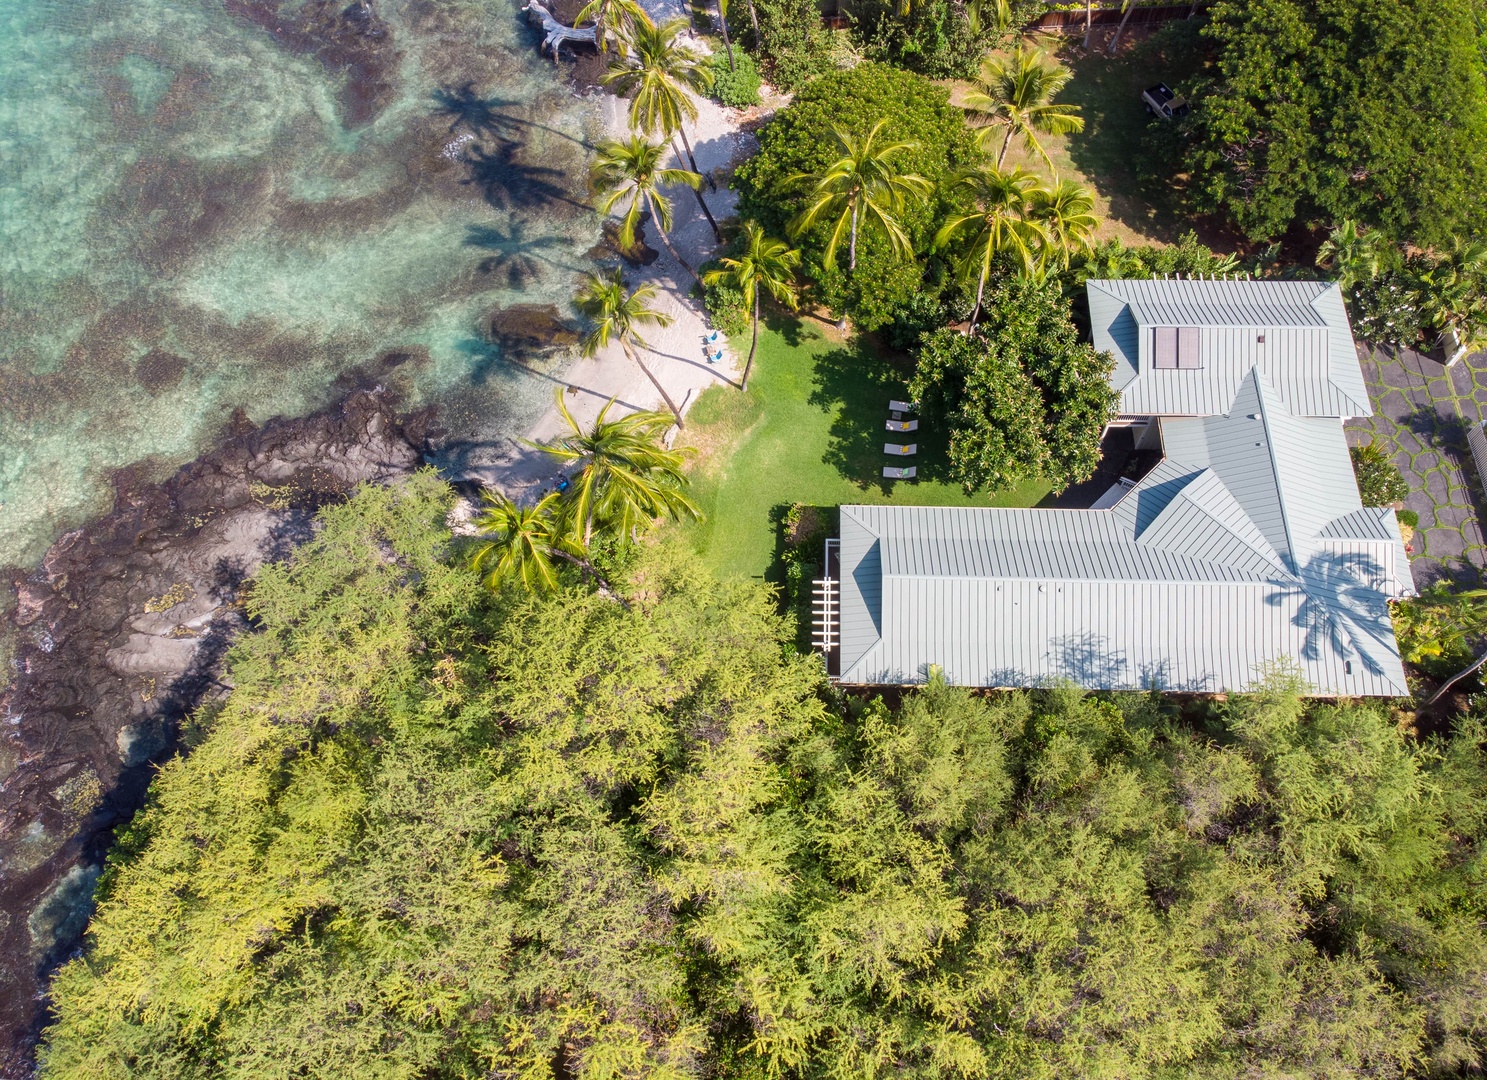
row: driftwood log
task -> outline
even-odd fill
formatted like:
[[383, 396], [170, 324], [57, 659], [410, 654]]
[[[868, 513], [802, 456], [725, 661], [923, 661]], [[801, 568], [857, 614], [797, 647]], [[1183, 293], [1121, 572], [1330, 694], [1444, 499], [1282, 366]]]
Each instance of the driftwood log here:
[[540, 25], [544, 33], [544, 40], [539, 48], [543, 51], [549, 51], [556, 64], [560, 47], [565, 43], [582, 42], [596, 46], [596, 32], [594, 27], [576, 28], [565, 25], [559, 21], [537, 0], [529, 0], [524, 7], [530, 21], [535, 25]]

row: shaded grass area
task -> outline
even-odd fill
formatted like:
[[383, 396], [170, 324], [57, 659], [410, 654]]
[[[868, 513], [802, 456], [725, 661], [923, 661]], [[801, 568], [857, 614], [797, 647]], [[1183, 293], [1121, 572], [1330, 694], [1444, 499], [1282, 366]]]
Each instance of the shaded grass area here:
[[[833, 343], [816, 327], [796, 319], [780, 319], [763, 331], [748, 392], [717, 386], [703, 394], [690, 411], [683, 441], [701, 451], [692, 476], [693, 493], [706, 516], [702, 522], [686, 526], [688, 537], [712, 568], [726, 575], [772, 577], [779, 555], [779, 515], [797, 501], [827, 508], [848, 502], [973, 506], [1033, 506], [1049, 492], [1048, 484], [1032, 483], [1000, 493], [969, 495], [948, 477], [947, 433], [925, 430], [903, 437], [885, 431], [889, 400], [906, 396], [904, 375], [868, 343]], [[914, 483], [884, 480], [880, 471], [888, 463], [918, 465], [920, 479]], [[913, 458], [890, 462], [882, 448], [889, 442], [917, 442], [920, 451]]]
[[1172, 124], [1149, 118], [1140, 99], [1143, 89], [1163, 81], [1179, 93], [1187, 93], [1204, 68], [1205, 56], [1200, 32], [1202, 18], [1128, 30], [1115, 57], [1103, 52], [1111, 29], [1097, 30], [1089, 52], [1080, 47], [1082, 35], [1036, 34], [1031, 43], [1057, 56], [1074, 76], [1056, 100], [1078, 106], [1085, 121], [1085, 131], [1065, 136], [1039, 136], [1052, 161], [1052, 169], [1037, 153], [1029, 153], [1019, 138], [1013, 140], [1006, 161], [1049, 179], [1053, 174], [1079, 182], [1094, 191], [1100, 224], [1095, 240], [1119, 239], [1128, 245], [1172, 243], [1194, 228], [1206, 244], [1228, 250], [1239, 241], [1212, 222], [1195, 217], [1186, 195], [1187, 178], [1174, 163], [1180, 158], [1182, 136]]

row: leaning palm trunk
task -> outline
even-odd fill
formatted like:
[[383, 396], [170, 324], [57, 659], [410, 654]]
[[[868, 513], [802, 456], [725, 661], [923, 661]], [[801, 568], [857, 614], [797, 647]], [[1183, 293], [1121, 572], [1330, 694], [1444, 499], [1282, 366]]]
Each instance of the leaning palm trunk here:
[[760, 47], [760, 41], [761, 37], [757, 13], [753, 0], [747, 0], [747, 6], [749, 11], [754, 37], [754, 45], [756, 49]]
[[1121, 21], [1107, 48], [1107, 55], [1114, 56], [1119, 41], [1128, 22], [1135, 9], [1135, 0], [1129, 0]]
[[1466, 668], [1457, 673], [1443, 683], [1425, 704], [1427, 708], [1432, 705], [1443, 696], [1450, 687], [1463, 678], [1481, 668], [1487, 661], [1487, 651], [1482, 656]]
[[[722, 242], [720, 229], [699, 189], [692, 189], [695, 197], [714, 234], [715, 239], [718, 243]], [[693, 164], [692, 172], [698, 172], [695, 161], [692, 157], [690, 146], [687, 146], [687, 158]], [[682, 132], [683, 142], [686, 146], [686, 135]], [[681, 154], [677, 152], [677, 158], [681, 159]], [[673, 141], [673, 152], [676, 153], [675, 146]], [[709, 184], [713, 182], [709, 179]]]
[[984, 264], [979, 278], [976, 298], [967, 332], [968, 336], [973, 334], [983, 302], [984, 288], [987, 281], [989, 268]]
[[1015, 131], [1014, 127], [1010, 122], [1007, 126], [1007, 131], [996, 162], [996, 169], [1001, 170]]
[[690, 275], [699, 280], [696, 272], [691, 266], [681, 255], [674, 246], [666, 231], [661, 225], [653, 200], [647, 195], [647, 203], [660, 240], [677, 263]]
[[857, 204], [854, 200], [851, 210], [851, 216], [849, 250], [849, 270], [855, 271], [857, 257], [858, 211]]
[[[707, 181], [711, 190], [716, 192], [716, 184], [710, 175], [705, 174], [700, 170], [685, 132], [684, 125], [678, 124], [678, 131], [692, 171], [702, 175]], [[704, 214], [705, 212], [712, 223], [712, 217], [703, 203]], [[713, 226], [716, 234], [718, 228], [714, 221]], [[721, 236], [717, 237], [721, 243]], [[700, 199], [700, 190], [698, 194]]]
[[723, 0], [718, 0], [719, 18], [722, 35], [729, 64], [730, 72], [736, 72], [736, 66], [727, 23], [727, 18]]
[[751, 345], [742, 377], [740, 389], [746, 392], [749, 378], [757, 347], [760, 319], [760, 297], [756, 287], [753, 306], [753, 321]]
[[675, 418], [678, 429], [684, 429], [684, 422], [681, 413], [661, 383], [633, 349], [625, 342], [624, 348], [628, 356], [637, 364], [654, 386]]

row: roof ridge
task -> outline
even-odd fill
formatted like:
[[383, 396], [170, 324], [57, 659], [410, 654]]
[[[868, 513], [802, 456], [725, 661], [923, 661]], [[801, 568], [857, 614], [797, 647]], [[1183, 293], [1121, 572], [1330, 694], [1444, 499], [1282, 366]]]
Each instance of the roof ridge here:
[[[1222, 478], [1212, 467], [1205, 467], [1189, 476], [1167, 503], [1134, 537], [1136, 543], [1164, 547], [1165, 531], [1181, 513], [1183, 507], [1190, 507], [1269, 566], [1291, 577], [1291, 571], [1227, 487]], [[1228, 561], [1184, 550], [1184, 555], [1218, 566], [1247, 570]], [[1244, 527], [1238, 527], [1229, 519], [1235, 515]], [[1216, 499], [1223, 505], [1213, 505]]]
[[[1276, 490], [1281, 520], [1286, 537], [1288, 550], [1286, 558], [1291, 572], [1295, 574], [1299, 572], [1301, 564], [1298, 553], [1297, 539], [1294, 534], [1285, 487], [1282, 481], [1282, 469], [1276, 454], [1275, 441], [1272, 435], [1270, 410], [1272, 405], [1267, 395], [1279, 395], [1257, 364], [1251, 371], [1250, 378], [1255, 380], [1260, 418], [1265, 434], [1265, 447], [1269, 460]], [[1284, 415], [1291, 416], [1287, 408]], [[1283, 400], [1276, 403], [1284, 406]]]

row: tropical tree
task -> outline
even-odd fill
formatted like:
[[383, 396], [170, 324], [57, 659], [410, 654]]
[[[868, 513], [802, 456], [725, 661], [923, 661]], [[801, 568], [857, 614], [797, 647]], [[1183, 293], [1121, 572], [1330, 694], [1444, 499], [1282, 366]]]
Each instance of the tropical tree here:
[[1047, 236], [1042, 225], [1030, 217], [1032, 192], [1038, 188], [1037, 178], [1018, 167], [1004, 171], [988, 162], [960, 174], [953, 187], [966, 193], [975, 207], [972, 211], [953, 216], [942, 225], [934, 240], [935, 248], [942, 248], [961, 235], [973, 233], [971, 245], [956, 267], [963, 281], [977, 280], [976, 298], [967, 334], [974, 330], [981, 308], [985, 288], [993, 263], [1003, 254], [1009, 255], [1025, 275], [1032, 272], [1035, 252], [1046, 242]]
[[924, 200], [933, 189], [929, 181], [916, 174], [898, 172], [893, 159], [917, 147], [917, 143], [907, 142], [879, 145], [877, 140], [885, 121], [879, 120], [865, 137], [859, 139], [836, 128], [832, 129], [843, 155], [819, 174], [795, 174], [791, 181], [813, 185], [812, 200], [790, 225], [792, 236], [798, 236], [821, 219], [836, 219], [824, 256], [825, 263], [831, 264], [844, 233], [849, 233], [849, 270], [856, 270], [858, 232], [863, 219], [876, 221], [884, 231], [894, 252], [903, 258], [912, 255], [911, 243], [896, 217], [910, 200]]
[[1378, 233], [1364, 230], [1353, 220], [1345, 220], [1331, 231], [1327, 240], [1319, 247], [1316, 257], [1316, 265], [1333, 272], [1342, 290], [1347, 291], [1360, 282], [1370, 280], [1382, 271], [1385, 252]]
[[532, 506], [520, 507], [502, 493], [487, 489], [482, 492], [484, 507], [474, 522], [477, 534], [491, 538], [475, 550], [471, 558], [471, 566], [483, 576], [484, 583], [494, 591], [509, 581], [517, 580], [530, 591], [553, 591], [559, 584], [553, 560], [562, 550], [563, 541], [554, 525], [554, 516], [559, 498], [556, 492], [549, 494]]
[[746, 390], [757, 346], [759, 332], [761, 291], [767, 291], [778, 301], [793, 310], [799, 304], [793, 271], [800, 265], [800, 250], [791, 248], [785, 242], [767, 235], [758, 223], [750, 221], [744, 224], [743, 247], [738, 257], [721, 258], [721, 268], [704, 274], [703, 281], [706, 285], [727, 285], [739, 291], [752, 315], [752, 334], [751, 345], [742, 378], [741, 389]]
[[1423, 313], [1430, 322], [1432, 328], [1444, 336], [1448, 332], [1454, 334], [1459, 344], [1475, 343], [1487, 326], [1487, 243], [1457, 239], [1448, 251], [1434, 259], [1418, 276]]
[[607, 51], [609, 35], [613, 34], [622, 53], [627, 47], [627, 41], [638, 25], [654, 25], [648, 14], [637, 0], [592, 0], [578, 12], [574, 21], [576, 26], [590, 20], [594, 23], [596, 34], [596, 43], [601, 53]]
[[686, 186], [696, 191], [702, 180], [697, 173], [682, 169], [663, 168], [662, 161], [667, 151], [666, 143], [649, 143], [637, 135], [623, 141], [607, 141], [599, 144], [591, 175], [594, 190], [603, 196], [599, 208], [602, 214], [610, 214], [617, 204], [628, 197], [628, 205], [621, 220], [620, 237], [621, 247], [628, 248], [635, 244], [636, 232], [643, 206], [649, 209], [663, 243], [676, 261], [695, 278], [697, 274], [673, 245], [668, 235], [673, 223], [672, 203], [660, 190], [661, 184]]
[[1052, 161], [1037, 135], [1059, 135], [1082, 131], [1085, 124], [1077, 106], [1054, 103], [1054, 99], [1071, 78], [1071, 72], [1040, 50], [1020, 45], [1011, 56], [987, 56], [971, 89], [961, 103], [970, 124], [983, 129], [980, 137], [985, 148], [994, 129], [1005, 128], [1005, 133], [995, 163], [1001, 169], [1013, 137], [1020, 135], [1030, 152], [1038, 153], [1052, 169]]
[[1094, 198], [1089, 190], [1073, 181], [1062, 179], [1047, 187], [1040, 185], [1029, 192], [1027, 216], [1042, 228], [1043, 238], [1039, 258], [1039, 268], [1043, 271], [1054, 265], [1061, 269], [1068, 268], [1072, 256], [1092, 251], [1092, 237], [1099, 223], [1094, 213]]
[[[660, 24], [636, 24], [629, 37], [627, 52], [612, 59], [600, 81], [619, 95], [633, 94], [629, 115], [630, 127], [647, 135], [657, 134], [666, 139], [679, 134], [693, 172], [701, 173], [685, 131], [685, 123], [697, 119], [698, 111], [691, 94], [704, 92], [712, 85], [712, 71], [697, 52], [677, 39], [688, 23], [679, 17]], [[699, 190], [695, 197], [720, 243], [721, 233]]]
[[563, 496], [560, 527], [568, 544], [589, 548], [596, 526], [613, 530], [617, 536], [630, 536], [659, 516], [699, 518], [700, 510], [684, 490], [687, 482], [682, 470], [689, 451], [666, 449], [663, 438], [673, 419], [666, 413], [651, 411], [634, 412], [612, 420], [607, 417], [615, 401], [609, 400], [586, 432], [573, 417], [559, 391], [558, 407], [569, 428], [566, 434], [539, 449], [565, 463], [582, 465]]
[[668, 326], [673, 320], [671, 316], [647, 306], [658, 294], [653, 284], [645, 283], [628, 292], [620, 269], [615, 269], [609, 277], [591, 273], [575, 298], [576, 307], [595, 325], [582, 341], [582, 354], [588, 357], [615, 340], [624, 352], [646, 375], [670, 409], [679, 428], [684, 428], [682, 415], [664, 387], [641, 358], [635, 346], [649, 349], [649, 345], [640, 336], [637, 328], [642, 325]]
[[1134, 0], [1122, 0], [1121, 10], [1123, 14], [1120, 22], [1107, 47], [1107, 55], [1113, 56], [1115, 52], [1121, 37], [1134, 10]]

